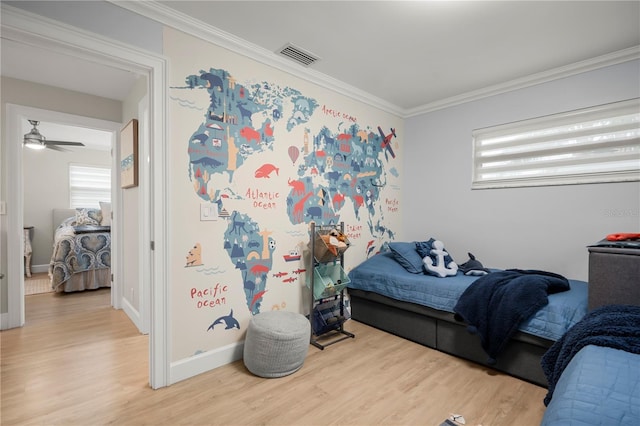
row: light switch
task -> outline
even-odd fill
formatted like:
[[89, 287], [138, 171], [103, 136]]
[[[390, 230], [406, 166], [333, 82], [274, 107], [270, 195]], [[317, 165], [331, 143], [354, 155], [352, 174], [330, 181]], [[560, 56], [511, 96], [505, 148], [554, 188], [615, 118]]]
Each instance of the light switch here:
[[203, 221], [216, 221], [217, 219], [217, 207], [216, 205], [206, 204], [201, 204], [200, 215], [200, 220]]

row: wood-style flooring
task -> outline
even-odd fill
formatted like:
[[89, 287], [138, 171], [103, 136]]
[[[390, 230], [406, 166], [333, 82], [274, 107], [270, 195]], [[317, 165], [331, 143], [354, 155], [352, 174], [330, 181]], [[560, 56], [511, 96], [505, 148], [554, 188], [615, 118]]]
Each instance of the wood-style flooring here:
[[2, 425], [301, 425], [440, 425], [451, 413], [462, 414], [469, 426], [538, 425], [543, 415], [545, 389], [405, 340], [351, 320], [346, 328], [356, 334], [356, 338], [340, 342], [322, 351], [312, 346], [301, 370], [284, 378], [266, 379], [253, 376], [239, 361], [158, 390], [148, 387], [148, 337], [140, 334], [124, 313], [109, 307], [109, 288], [74, 294], [43, 294], [26, 297], [26, 327], [1, 332], [1, 394], [0, 419]]

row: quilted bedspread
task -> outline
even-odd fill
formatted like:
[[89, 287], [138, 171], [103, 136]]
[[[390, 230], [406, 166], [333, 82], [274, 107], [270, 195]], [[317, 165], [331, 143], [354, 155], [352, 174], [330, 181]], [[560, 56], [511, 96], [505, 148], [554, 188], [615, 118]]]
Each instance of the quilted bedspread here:
[[640, 425], [640, 355], [608, 347], [589, 345], [581, 349], [572, 359], [565, 369], [556, 386], [554, 396], [546, 409], [541, 425]]
[[110, 268], [111, 237], [110, 232], [75, 233], [72, 226], [63, 225], [56, 230], [54, 241], [54, 249], [49, 267], [49, 274], [52, 279], [52, 287], [55, 291], [59, 286], [67, 281], [76, 273], [90, 270]]
[[[448, 312], [454, 313], [454, 308], [460, 297], [469, 285], [479, 278], [475, 276], [467, 276], [459, 272], [453, 277], [441, 278], [429, 275], [410, 273], [394, 259], [392, 253], [386, 252], [372, 257], [352, 269], [349, 273], [350, 282], [348, 288], [371, 291], [398, 300], [417, 304]], [[549, 295], [547, 305], [538, 310], [529, 318], [520, 324], [519, 330], [539, 337], [556, 341], [571, 327], [579, 321], [587, 313], [587, 282], [569, 279], [571, 290]]]

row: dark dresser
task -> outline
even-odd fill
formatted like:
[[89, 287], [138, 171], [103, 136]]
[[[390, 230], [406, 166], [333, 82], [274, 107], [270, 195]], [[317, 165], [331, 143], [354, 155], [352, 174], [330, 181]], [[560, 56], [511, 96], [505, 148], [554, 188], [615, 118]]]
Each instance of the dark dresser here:
[[611, 243], [604, 240], [588, 248], [589, 252], [589, 283], [588, 306], [589, 310], [608, 304], [627, 304], [640, 305], [640, 244], [635, 245]]

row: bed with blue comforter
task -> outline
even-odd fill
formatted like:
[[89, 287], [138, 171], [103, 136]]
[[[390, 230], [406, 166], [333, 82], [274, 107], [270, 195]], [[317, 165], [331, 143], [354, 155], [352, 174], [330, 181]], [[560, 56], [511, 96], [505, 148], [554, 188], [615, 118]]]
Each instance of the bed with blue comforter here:
[[[547, 349], [587, 313], [587, 282], [571, 280], [542, 271], [494, 270], [486, 276], [468, 276], [459, 271], [456, 275], [442, 278], [412, 270], [406, 262], [399, 262], [397, 253], [387, 251], [374, 256], [349, 271], [348, 293], [351, 299], [351, 318], [428, 346], [490, 366], [496, 369], [544, 386], [548, 384], [540, 365], [540, 359]], [[525, 285], [539, 285], [537, 293], [521, 307], [508, 300], [509, 295], [517, 293], [517, 287], [502, 286], [502, 279], [508, 275], [517, 276], [518, 280], [529, 279], [533, 275], [541, 280]], [[483, 298], [496, 303], [496, 308], [484, 309], [480, 323], [471, 323], [464, 319], [474, 317], [471, 304]], [[502, 291], [502, 295], [477, 293], [483, 290], [473, 283], [481, 280], [494, 290]], [[501, 324], [508, 324], [497, 341], [490, 333]], [[517, 317], [527, 310], [533, 311], [527, 318]], [[466, 305], [462, 303], [463, 295], [468, 297]], [[562, 285], [562, 291], [553, 286]]]
[[569, 424], [592, 425], [640, 425], [640, 307], [629, 305], [605, 305], [590, 312], [550, 348], [542, 359], [542, 366], [549, 382], [548, 392], [543, 403], [548, 406], [541, 424], [545, 425]]
[[580, 350], [566, 367], [555, 387], [555, 397], [551, 399], [543, 418], [541, 425], [622, 425], [635, 426], [640, 424], [640, 355], [630, 353], [623, 350], [600, 346], [588, 345]]

